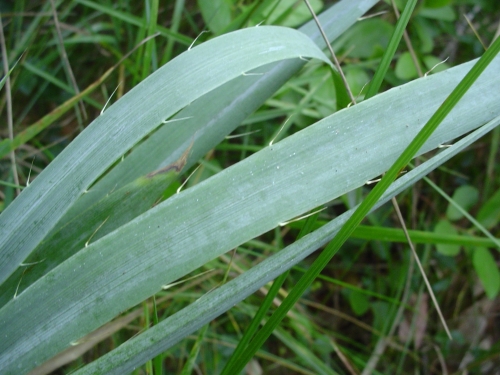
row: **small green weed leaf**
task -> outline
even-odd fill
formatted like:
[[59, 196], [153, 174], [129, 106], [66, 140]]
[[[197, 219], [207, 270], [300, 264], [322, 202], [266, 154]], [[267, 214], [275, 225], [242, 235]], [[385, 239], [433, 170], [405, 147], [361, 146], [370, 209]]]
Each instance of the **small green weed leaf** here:
[[451, 0], [425, 0], [424, 2], [424, 6], [427, 8], [438, 8], [443, 7], [448, 5], [453, 1]]
[[423, 8], [419, 11], [418, 16], [424, 17], [430, 19], [443, 21], [452, 22], [456, 20], [456, 16], [455, 12], [451, 6], [446, 6], [438, 8]]
[[412, 20], [412, 25], [417, 35], [420, 42], [418, 51], [421, 53], [430, 53], [433, 51], [434, 47], [435, 30], [429, 25], [429, 21], [422, 18], [417, 17]]
[[[474, 187], [469, 185], [465, 185], [456, 189], [452, 197], [453, 200], [466, 211], [467, 211], [477, 203], [479, 196], [479, 191]], [[449, 204], [446, 213], [447, 218], [452, 221], [460, 220], [463, 216], [463, 214], [453, 204]]]
[[389, 313], [391, 309], [391, 305], [387, 302], [383, 301], [375, 301], [371, 303], [371, 308], [373, 312], [374, 316], [373, 328], [379, 331], [383, 332], [387, 329], [387, 325], [390, 324]]
[[[303, 1], [291, 0], [280, 0], [277, 5], [272, 3], [273, 10], [268, 19], [268, 23], [271, 24], [277, 23], [284, 26], [291, 27], [296, 27], [311, 19], [311, 13]], [[323, 7], [323, 0], [310, 0], [311, 6], [317, 15]]]
[[487, 228], [490, 229], [499, 223], [500, 219], [500, 190], [497, 190], [494, 195], [485, 202], [479, 211], [477, 216], [477, 220]]
[[370, 302], [367, 295], [357, 290], [351, 289], [353, 290], [348, 290], [347, 295], [350, 305], [355, 314], [358, 316], [364, 315], [370, 307]]
[[394, 30], [394, 26], [388, 22], [378, 18], [370, 18], [357, 23], [339, 39], [338, 43], [333, 44], [336, 52], [341, 47], [343, 51], [347, 51], [349, 56], [355, 58], [369, 58], [376, 55], [380, 55], [387, 46]]
[[[259, 288], [283, 275], [283, 270], [290, 268], [332, 239], [354, 210], [354, 208], [327, 223], [308, 235], [298, 240], [281, 251], [267, 258], [243, 274], [202, 297], [182, 310], [175, 313], [157, 325], [123, 344], [112, 352], [100, 358], [77, 372], [78, 375], [92, 375], [96, 373], [116, 374], [120, 375], [137, 367], [176, 344], [185, 336], [196, 331], [253, 293]], [[452, 146], [413, 169], [394, 182], [373, 209], [380, 207], [394, 196], [404, 191], [424, 176], [486, 134], [500, 124], [500, 116], [463, 138]], [[384, 296], [371, 293], [372, 296], [392, 303], [396, 302]], [[349, 284], [338, 282], [336, 284], [349, 289]], [[444, 288], [448, 287], [449, 283], [446, 278]], [[177, 334], [180, 329], [183, 334]], [[325, 278], [331, 282], [336, 281]]]
[[396, 64], [395, 71], [396, 76], [401, 79], [406, 81], [414, 78], [418, 77], [418, 74], [410, 54], [409, 52], [403, 52], [399, 57]]
[[[458, 235], [457, 231], [449, 221], [445, 220], [440, 220], [437, 224], [434, 229], [434, 233], [441, 235]], [[442, 254], [448, 256], [456, 256], [460, 251], [460, 245], [444, 244], [436, 244], [437, 251]]]
[[427, 55], [422, 58], [423, 61], [428, 71], [432, 70], [432, 73], [437, 73], [445, 70], [449, 68], [450, 66], [445, 62], [436, 57], [431, 55]]
[[473, 250], [473, 265], [484, 288], [485, 292], [489, 299], [495, 299], [500, 290], [500, 272], [495, 259], [487, 248], [478, 247]]
[[225, 29], [232, 21], [231, 16], [231, 5], [229, 0], [214, 0], [208, 1], [202, 0], [198, 0], [197, 3], [200, 10], [205, 23], [212, 32], [217, 35], [221, 34]]
[[367, 73], [365, 69], [357, 68], [352, 68], [347, 71], [345, 75], [350, 88], [354, 95], [357, 96], [361, 94], [361, 91], [370, 80], [370, 78]]

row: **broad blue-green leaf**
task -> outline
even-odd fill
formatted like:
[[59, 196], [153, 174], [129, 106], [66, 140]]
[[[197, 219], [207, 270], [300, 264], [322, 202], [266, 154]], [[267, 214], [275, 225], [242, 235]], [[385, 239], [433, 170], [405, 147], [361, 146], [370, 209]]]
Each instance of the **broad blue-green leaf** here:
[[[355, 209], [351, 209], [318, 229], [255, 266], [243, 274], [201, 298], [182, 310], [174, 314], [156, 326], [123, 344], [118, 348], [77, 372], [78, 375], [99, 373], [118, 374], [134, 369], [156, 355], [163, 352], [177, 343], [184, 337], [200, 328], [253, 293], [259, 288], [278, 277], [283, 271], [295, 265], [318, 248], [330, 241]], [[438, 154], [395, 181], [376, 205], [374, 209], [389, 201], [391, 197], [400, 193], [424, 176], [483, 136], [489, 131], [500, 124], [500, 116], [465, 137], [451, 147]]]
[[21, 267], [14, 272], [11, 277], [2, 284], [0, 290], [0, 306], [11, 300], [16, 293], [20, 293], [39, 278], [84, 247], [123, 225], [150, 208], [160, 199], [162, 193], [179, 174], [185, 165], [190, 149], [189, 147], [177, 162], [133, 181], [106, 196], [86, 209], [63, 226], [49, 233], [46, 240], [42, 242], [28, 258], [25, 263], [31, 265]]
[[[106, 196], [139, 178], [155, 170], [160, 169], [175, 162], [187, 148], [191, 148], [186, 165], [186, 169], [219, 143], [248, 116], [305, 64], [303, 59], [291, 59], [269, 64], [252, 71], [263, 75], [239, 76], [204, 95], [176, 114], [173, 119], [178, 121], [163, 125], [138, 146], [123, 160], [82, 195], [73, 205], [57, 224], [53, 231], [72, 225], [76, 231], [81, 224], [75, 224], [74, 218]], [[365, 0], [357, 2], [344, 1], [335, 5], [319, 16], [320, 21], [325, 29], [326, 35], [333, 40], [345, 30], [365, 11], [377, 1]], [[299, 29], [321, 47], [325, 45], [315, 23], [311, 21]], [[24, 271], [24, 267], [11, 276], [6, 285], [0, 286], [0, 293], [8, 300], [13, 296], [12, 290], [19, 282], [19, 274]], [[37, 251], [38, 259], [54, 258], [54, 265], [58, 263], [54, 257], [57, 251], [48, 256], [39, 247]], [[71, 255], [70, 249], [66, 248], [59, 262]], [[22, 279], [22, 286], [27, 287], [30, 281], [30, 277]], [[45, 249], [50, 249], [50, 244], [45, 240]], [[45, 264], [46, 271], [52, 269]], [[6, 288], [11, 290], [5, 292]]]
[[[47, 356], [50, 351], [41, 354], [34, 348], [41, 342], [54, 353], [65, 347], [120, 312], [159, 290], [162, 285], [173, 281], [221, 254], [289, 219], [362, 185], [369, 179], [381, 174], [389, 167], [472, 65], [468, 63], [388, 91], [333, 115], [257, 153], [203, 182], [174, 196], [127, 224], [90, 245], [47, 274], [0, 310], [0, 319], [4, 324], [0, 363], [2, 369], [14, 369], [20, 362], [15, 359], [23, 357], [24, 366], [32, 366]], [[500, 65], [497, 57], [418, 153], [424, 152], [477, 127], [500, 114], [498, 105], [500, 77], [496, 73]], [[470, 105], [471, 100], [486, 91], [491, 92], [474, 106]], [[32, 307], [42, 304], [48, 308], [35, 311]], [[21, 321], [16, 318], [21, 310], [24, 317]]]
[[138, 85], [96, 119], [44, 170], [0, 216], [0, 282], [4, 281], [36, 247], [78, 197], [82, 195], [98, 177], [127, 151], [167, 119], [199, 97], [246, 72], [269, 63], [286, 59], [307, 56], [329, 61], [313, 42], [303, 34], [291, 29], [267, 26], [244, 29], [211, 40], [183, 53], [158, 70]]

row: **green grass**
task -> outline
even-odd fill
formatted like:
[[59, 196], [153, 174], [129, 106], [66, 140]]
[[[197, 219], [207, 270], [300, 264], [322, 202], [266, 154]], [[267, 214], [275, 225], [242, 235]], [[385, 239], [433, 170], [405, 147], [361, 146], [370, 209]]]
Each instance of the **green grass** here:
[[[239, 1], [106, 2], [81, 1], [57, 3], [57, 24], [50, 3], [0, 5], [9, 81], [4, 78], [0, 110], [13, 121], [12, 140], [6, 126], [1, 138], [0, 297], [1, 344], [0, 373], [25, 373], [45, 362], [39, 373], [241, 373], [245, 365], [263, 373], [314, 374], [393, 373], [452, 373], [466, 368], [471, 373], [498, 366], [498, 337], [489, 322], [483, 330], [469, 330], [482, 319], [488, 322], [500, 288], [500, 273], [497, 265], [500, 189], [498, 158], [499, 40], [485, 53], [475, 34], [488, 44], [493, 41], [499, 14], [494, 1], [485, 1], [477, 8], [463, 1], [422, 2], [404, 12], [405, 1], [397, 1], [403, 19], [398, 23], [389, 4], [372, 1], [343, 1], [319, 17], [359, 105], [351, 103], [337, 71], [329, 66], [325, 45], [315, 25], [302, 1]], [[383, 203], [396, 195], [414, 244], [454, 339], [448, 340], [413, 261], [392, 207]], [[407, 50], [413, 47], [423, 73], [450, 56], [427, 76], [420, 79]], [[319, 13], [331, 5], [312, 0], [312, 7]], [[406, 22], [411, 44], [400, 41]], [[473, 18], [474, 32], [460, 14], [464, 12]], [[366, 13], [387, 12], [365, 20], [357, 20]], [[383, 180], [372, 186], [365, 183], [384, 174]], [[60, 27], [65, 50], [57, 38], [56, 26]], [[8, 109], [7, 90], [12, 94], [12, 113]], [[68, 76], [70, 69], [76, 78], [77, 90]], [[322, 209], [308, 218], [289, 220]], [[445, 142], [452, 147], [436, 149]]]

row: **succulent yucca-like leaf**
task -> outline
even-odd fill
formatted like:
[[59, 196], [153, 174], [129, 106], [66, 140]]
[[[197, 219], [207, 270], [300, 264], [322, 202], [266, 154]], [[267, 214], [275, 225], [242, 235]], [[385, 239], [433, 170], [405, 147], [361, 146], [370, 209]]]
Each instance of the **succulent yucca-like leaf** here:
[[290, 58], [311, 57], [329, 61], [318, 47], [305, 35], [295, 30], [270, 26], [244, 29], [219, 37], [183, 53], [143, 81], [99, 117], [66, 148], [0, 216], [0, 282], [4, 281], [21, 263], [41, 241], [76, 199], [81, 196], [102, 173], [131, 148], [163, 122], [198, 98], [231, 80], [260, 66]]
[[[51, 230], [71, 204], [110, 166], [128, 150], [164, 121], [198, 98], [237, 77], [260, 66], [285, 59], [311, 57], [330, 63], [320, 49], [304, 34], [295, 30], [279, 27], [268, 26], [244, 29], [219, 37], [183, 53], [146, 79], [108, 109], [71, 143], [0, 216], [0, 282], [2, 282], [20, 266], [23, 261]], [[77, 334], [64, 335], [49, 345], [52, 349], [45, 351], [30, 351], [34, 356], [31, 360], [23, 361], [25, 370], [67, 346], [86, 330], [94, 328], [99, 319], [92, 318], [93, 324], [82, 323]], [[9, 356], [2, 356], [0, 367], [20, 362]], [[28, 348], [29, 344], [20, 342], [8, 333], [10, 338], [17, 342], [11, 349]], [[16, 307], [22, 296], [20, 296], [7, 304]], [[41, 329], [45, 331], [46, 323], [39, 319]], [[55, 280], [47, 273], [47, 279]], [[47, 306], [53, 304], [47, 300]], [[37, 344], [36, 338], [31, 344]]]
[[[364, 184], [368, 180], [384, 172], [392, 163], [470, 68], [470, 63], [421, 79], [389, 91], [348, 109], [339, 112], [255, 154], [194, 187], [170, 198], [124, 226], [90, 245], [47, 274], [0, 310], [0, 319], [4, 323], [1, 361], [3, 368], [11, 369], [19, 363], [11, 358], [23, 357], [27, 364], [38, 363], [43, 357], [34, 350], [39, 342], [58, 351], [122, 311], [158, 291], [162, 286], [182, 276], [228, 250], [270, 229], [282, 222]], [[500, 114], [498, 106], [500, 78], [496, 73], [500, 67], [500, 59], [496, 58], [420, 151], [424, 152], [480, 126]], [[21, 311], [24, 319], [16, 319]], [[33, 309], [43, 304], [44, 309]]]
[[[118, 164], [69, 207], [67, 212], [25, 261], [28, 265], [35, 263], [35, 267], [19, 267], [0, 287], [0, 307], [14, 296], [16, 289], [20, 292], [49, 270], [79, 250], [78, 243], [94, 241], [108, 232], [108, 228], [116, 228], [110, 219], [94, 216], [90, 224], [85, 221], [83, 215], [91, 215], [89, 207], [100, 206], [103, 212], [112, 209], [112, 202], [119, 200], [116, 191], [130, 183], [136, 194], [151, 194], [151, 191], [138, 192], [139, 185], [148, 190], [152, 189], [151, 184], [133, 184], [134, 179], [140, 179], [146, 174], [176, 162], [186, 148], [190, 149], [185, 169], [189, 167], [217, 144], [280, 87], [307, 62], [303, 59], [288, 59], [253, 70], [251, 75], [240, 76], [207, 93], [176, 114], [167, 124], [163, 125], [132, 151], [123, 161]], [[323, 12], [319, 17], [329, 39], [334, 40], [363, 14], [376, 0], [364, 0], [359, 2], [343, 1]], [[115, 210], [114, 216], [120, 216], [121, 225], [148, 209], [148, 199], [136, 205], [124, 215], [118, 213], [127, 209], [125, 204]], [[324, 41], [312, 20], [298, 30], [307, 35], [320, 47], [324, 47]], [[98, 229], [97, 233], [91, 237], [92, 232]], [[107, 198], [110, 193], [113, 197]]]
[[[274, 227], [279, 223], [355, 188], [387, 169], [471, 65], [465, 65], [397, 88], [357, 106], [340, 112], [285, 140], [265, 149], [201, 184], [175, 196], [86, 247], [40, 279], [0, 310], [2, 341], [0, 345], [0, 373], [22, 373], [66, 347], [119, 313], [159, 290], [161, 285], [169, 283], [235, 246]], [[2, 241], [5, 233], [8, 238], [0, 248], [3, 269], [10, 273], [51, 229], [62, 215], [107, 168], [111, 164], [164, 120], [192, 101], [183, 94], [190, 91], [197, 99], [221, 89], [230, 78], [218, 76], [219, 81], [198, 87], [178, 85], [173, 86], [180, 98], [173, 97], [174, 105], [159, 94], [166, 92], [164, 87], [150, 79], [159, 90], [149, 99], [161, 108], [151, 107], [151, 114], [135, 113], [125, 104], [120, 108], [121, 100], [95, 122], [26, 191], [17, 207], [0, 218]], [[499, 114], [498, 70], [500, 63], [497, 59], [423, 148], [423, 152], [474, 129]], [[176, 139], [171, 159], [166, 155], [148, 166], [152, 170], [176, 160], [185, 149], [194, 132], [190, 127], [183, 141]], [[153, 353], [152, 349], [141, 357], [137, 352], [142, 348], [139, 344], [131, 358], [135, 365]], [[179, 322], [171, 336], [179, 339], [189, 331]], [[209, 143], [200, 148], [201, 138], [195, 138], [193, 148], [200, 156]], [[304, 49], [311, 48], [309, 55], [325, 59], [322, 54], [304, 42]], [[241, 74], [261, 65], [233, 71], [235, 79], [242, 79]], [[101, 142], [101, 147], [112, 148], [113, 156], [90, 143]], [[136, 124], [134, 117], [141, 124], [140, 129], [130, 129], [127, 120]], [[103, 152], [104, 156], [90, 158], [89, 145], [94, 153]], [[308, 56], [303, 50], [296, 51], [290, 57]], [[131, 169], [136, 175], [124, 184], [147, 172]], [[5, 226], [11, 220], [18, 220], [25, 224]], [[126, 119], [121, 118], [116, 106], [128, 114]], [[272, 59], [258, 69], [265, 73]], [[61, 196], [67, 207], [54, 201]], [[182, 121], [168, 125], [179, 129]], [[120, 129], [129, 132], [130, 139], [120, 133]], [[204, 66], [195, 71], [202, 78]], [[10, 250], [13, 243], [20, 255]], [[130, 347], [125, 347], [120, 355], [126, 354]], [[28, 233], [10, 233], [23, 229]], [[146, 101], [140, 95], [139, 105]], [[50, 192], [39, 191], [46, 186]], [[197, 48], [185, 53], [197, 52]]]
[[[284, 269], [288, 269], [297, 264], [311, 253], [331, 240], [342, 226], [353, 213], [356, 208], [353, 208], [307, 236], [295, 242], [271, 257], [266, 259], [243, 274], [197, 300], [187, 307], [178, 312], [102, 357], [76, 372], [75, 375], [93, 374], [97, 373], [118, 374], [129, 372], [176, 344], [185, 337], [191, 334], [235, 305], [280, 275]], [[394, 196], [400, 193], [473, 143], [500, 124], [500, 115], [487, 124], [468, 135], [449, 148], [420, 165], [395, 181], [373, 208], [373, 211], [390, 200]]]

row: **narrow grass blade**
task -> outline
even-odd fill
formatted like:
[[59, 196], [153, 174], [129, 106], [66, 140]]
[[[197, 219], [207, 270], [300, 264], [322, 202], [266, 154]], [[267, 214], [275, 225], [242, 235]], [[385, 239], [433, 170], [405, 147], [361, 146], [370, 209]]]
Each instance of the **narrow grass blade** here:
[[[104, 5], [100, 3], [88, 0], [77, 0], [76, 2], [83, 5], [96, 10], [104, 14], [108, 14], [114, 19], [118, 19], [138, 27], [144, 27], [144, 20], [141, 18], [125, 12], [119, 11], [110, 6]], [[174, 32], [167, 28], [157, 25], [155, 31], [160, 32], [160, 34], [173, 39], [173, 40], [186, 46], [190, 46], [192, 39], [180, 33]]]
[[[452, 244], [466, 246], [479, 246], [488, 247], [497, 246], [496, 242], [491, 239], [475, 236], [453, 235], [445, 235], [426, 231], [408, 230], [413, 242], [423, 244]], [[361, 225], [356, 228], [351, 237], [359, 239], [407, 243], [403, 230], [391, 228], [363, 226]]]
[[8, 76], [9, 77], [12, 72], [17, 65], [19, 61], [22, 57], [22, 56], [18, 58], [18, 59], [9, 70], [3, 77], [0, 81], [0, 91], [4, 86], [6, 82]]
[[[235, 350], [220, 375], [229, 375], [233, 373], [232, 368], [235, 364], [238, 358], [243, 352], [257, 330], [271, 306], [274, 299], [278, 295], [279, 290], [289, 274], [288, 270], [279, 276], [273, 283], [255, 315], [254, 316], [249, 326], [245, 331], [244, 335], [239, 341]], [[297, 237], [297, 240], [310, 233], [314, 229], [314, 224], [319, 216], [319, 212], [309, 217], [308, 217]]]
[[397, 23], [388, 45], [384, 52], [382, 59], [369, 85], [365, 96], [365, 100], [370, 98], [377, 94], [379, 90], [392, 60], [403, 35], [417, 2], [417, 0], [408, 0], [404, 9]]
[[13, 140], [7, 139], [0, 141], [0, 158], [4, 158], [8, 153], [29, 141], [43, 130], [52, 124], [74, 106], [77, 102], [91, 93], [104, 82], [105, 79], [113, 72], [116, 66], [106, 71], [101, 77], [78, 94], [69, 99], [68, 100], [33, 124], [29, 126], [24, 130], [16, 135]]
[[185, 365], [182, 370], [181, 375], [191, 375], [193, 372], [194, 366], [200, 350], [200, 348], [205, 337], [207, 330], [209, 326], [205, 325], [200, 331], [196, 340], [192, 348], [187, 361]]
[[396, 178], [400, 170], [406, 166], [431, 135], [456, 105], [489, 64], [495, 57], [500, 50], [500, 38], [498, 38], [478, 61], [447, 98], [392, 166], [342, 227], [332, 242], [327, 246], [309, 269], [290, 292], [266, 324], [256, 335], [243, 355], [238, 360], [238, 367], [232, 369], [237, 373], [242, 370], [245, 365], [262, 345], [276, 327], [332, 258], [378, 200]]
[[[142, 79], [145, 79], [152, 71], [156, 70], [155, 65], [157, 60], [152, 58], [156, 56], [156, 46], [155, 39], [153, 38], [146, 43], [144, 50], [144, 54], [143, 58], [141, 62], [143, 64], [142, 71], [143, 74]], [[148, 11], [145, 13], [150, 17], [147, 20], [147, 35], [150, 36], [154, 35], [156, 31], [158, 14], [159, 0], [151, 0], [150, 2], [146, 3], [146, 7], [148, 7]]]

